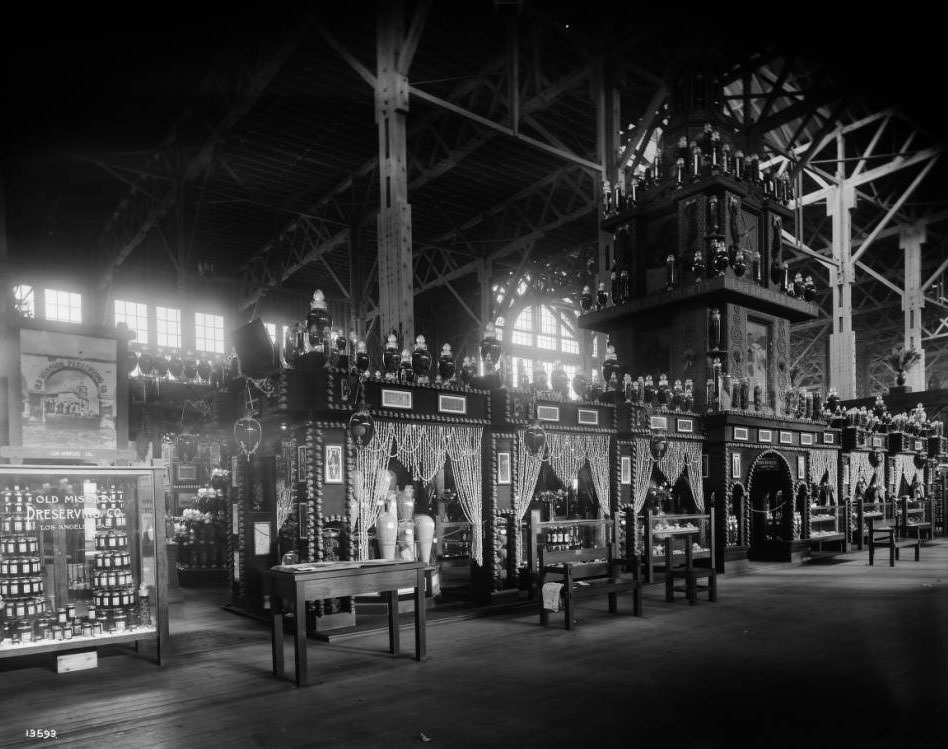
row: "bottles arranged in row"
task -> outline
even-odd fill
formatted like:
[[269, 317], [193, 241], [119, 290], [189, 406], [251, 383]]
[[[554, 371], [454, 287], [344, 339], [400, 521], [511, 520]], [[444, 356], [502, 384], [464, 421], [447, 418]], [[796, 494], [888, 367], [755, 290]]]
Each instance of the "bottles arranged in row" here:
[[679, 188], [719, 174], [752, 186], [762, 197], [786, 205], [795, 198], [793, 182], [787, 170], [771, 166], [762, 166], [762, 160], [759, 154], [736, 149], [722, 138], [720, 131], [710, 123], [705, 123], [702, 134], [691, 140], [684, 134], [679, 137], [676, 148], [670, 155], [675, 158], [671, 169], [665, 169], [662, 158], [662, 149], [659, 149], [652, 164], [645, 167], [640, 173], [632, 175], [621, 174], [614, 184], [608, 180], [602, 182], [601, 214], [604, 219], [625, 213], [636, 207], [644, 195], [658, 186]]
[[576, 525], [569, 525], [567, 526], [556, 526], [545, 531], [544, 539], [545, 549], [548, 551], [559, 551], [583, 548], [583, 538], [580, 526]]

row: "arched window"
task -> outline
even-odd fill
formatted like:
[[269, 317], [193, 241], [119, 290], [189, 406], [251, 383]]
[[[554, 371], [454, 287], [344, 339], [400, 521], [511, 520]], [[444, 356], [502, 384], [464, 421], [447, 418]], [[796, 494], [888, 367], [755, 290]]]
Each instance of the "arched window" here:
[[[578, 313], [573, 303], [562, 303], [546, 300], [542, 302], [535, 299], [525, 301], [508, 311], [508, 315], [496, 318], [495, 325], [498, 337], [502, 340], [505, 352], [509, 354], [511, 362], [510, 380], [515, 387], [520, 381], [522, 372], [531, 383], [534, 379], [534, 368], [541, 368], [546, 372], [547, 382], [556, 363], [561, 362], [570, 379], [584, 367], [583, 348], [582, 342], [588, 334], [576, 326]], [[576, 399], [576, 395], [571, 391], [570, 397]]]

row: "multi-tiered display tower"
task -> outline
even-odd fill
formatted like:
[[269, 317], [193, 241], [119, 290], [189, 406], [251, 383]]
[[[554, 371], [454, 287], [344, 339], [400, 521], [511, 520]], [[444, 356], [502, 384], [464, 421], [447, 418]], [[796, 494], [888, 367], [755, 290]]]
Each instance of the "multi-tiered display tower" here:
[[32, 642], [36, 629], [36, 621], [47, 613], [48, 603], [44, 596], [45, 586], [42, 570], [40, 539], [35, 518], [32, 512], [32, 495], [29, 489], [22, 489], [17, 485], [12, 489], [4, 487], [0, 508], [0, 593], [0, 642], [5, 640], [11, 643]]
[[[606, 333], [621, 368], [604, 397], [647, 406], [636, 380], [643, 374], [657, 382], [693, 381], [693, 409], [700, 413], [705, 442], [704, 495], [718, 510], [719, 565], [750, 556], [783, 559], [809, 546], [806, 530], [810, 495], [824, 477], [836, 488], [836, 465], [837, 435], [827, 432], [818, 397], [807, 397], [791, 385], [790, 323], [817, 317], [813, 280], [790, 274], [783, 259], [782, 243], [785, 232], [793, 232], [794, 217], [789, 205], [794, 193], [791, 176], [762, 162], [754, 142], [725, 111], [712, 74], [684, 72], [676, 78], [670, 111], [654, 163], [641, 174], [621, 174], [604, 185], [601, 228], [613, 234], [609, 282], [602, 282], [596, 298], [585, 292], [579, 327]], [[645, 422], [658, 438], [667, 437], [661, 420]]]

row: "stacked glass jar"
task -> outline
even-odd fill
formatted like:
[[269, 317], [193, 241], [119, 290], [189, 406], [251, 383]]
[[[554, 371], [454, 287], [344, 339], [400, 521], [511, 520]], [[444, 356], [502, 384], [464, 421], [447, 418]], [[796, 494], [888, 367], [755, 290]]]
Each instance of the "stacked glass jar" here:
[[21, 489], [17, 484], [12, 491], [6, 486], [0, 494], [0, 625], [0, 646], [32, 642], [36, 633], [35, 623], [50, 609], [45, 596], [44, 583], [40, 553], [39, 531], [33, 510], [33, 496], [28, 488]]
[[96, 619], [105, 632], [118, 634], [137, 623], [138, 613], [136, 586], [129, 549], [124, 490], [111, 485], [107, 493], [99, 494], [97, 504], [92, 599]]

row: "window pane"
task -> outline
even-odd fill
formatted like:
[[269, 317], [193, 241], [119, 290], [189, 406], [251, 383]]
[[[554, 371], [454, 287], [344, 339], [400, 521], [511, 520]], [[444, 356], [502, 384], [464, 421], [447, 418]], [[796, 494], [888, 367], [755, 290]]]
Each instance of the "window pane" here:
[[525, 307], [516, 320], [514, 326], [515, 330], [533, 331], [533, 318], [532, 307]]
[[512, 343], [521, 345], [532, 346], [533, 344], [533, 335], [530, 333], [517, 330], [514, 330]]
[[551, 309], [545, 306], [540, 306], [540, 332], [547, 335], [556, 335], [557, 331], [557, 320]]
[[537, 335], [537, 347], [552, 350], [556, 350], [556, 339], [554, 336], [544, 335]]
[[561, 342], [561, 349], [564, 353], [579, 354], [579, 345], [577, 341], [573, 339], [568, 339], [564, 338]]
[[81, 295], [77, 293], [45, 289], [45, 307], [46, 319], [50, 320], [74, 323], [82, 323], [81, 304]]
[[172, 308], [156, 307], [156, 344], [161, 347], [181, 348], [181, 317], [180, 310]]
[[28, 318], [35, 318], [35, 297], [33, 287], [30, 285], [21, 284], [14, 286], [14, 299], [15, 309], [18, 316]]
[[195, 348], [200, 351], [218, 353], [224, 353], [223, 316], [201, 313], [195, 313]]
[[142, 344], [148, 344], [148, 328], [147, 305], [128, 301], [114, 300], [114, 321], [116, 325], [124, 322], [130, 331], [135, 333], [135, 342]]

